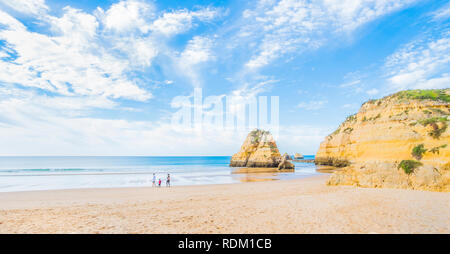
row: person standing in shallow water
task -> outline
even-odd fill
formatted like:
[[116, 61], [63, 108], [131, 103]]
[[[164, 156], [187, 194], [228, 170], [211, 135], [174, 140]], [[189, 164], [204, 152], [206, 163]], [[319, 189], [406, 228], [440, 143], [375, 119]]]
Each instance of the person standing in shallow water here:
[[156, 177], [154, 172], [153, 174], [152, 183], [152, 187], [155, 187], [156, 185]]
[[170, 187], [170, 174], [168, 174], [167, 177], [166, 183], [166, 187]]

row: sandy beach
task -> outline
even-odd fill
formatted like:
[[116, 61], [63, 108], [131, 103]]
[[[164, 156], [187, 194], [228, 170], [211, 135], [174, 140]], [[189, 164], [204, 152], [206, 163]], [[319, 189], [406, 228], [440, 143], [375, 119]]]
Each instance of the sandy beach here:
[[302, 179], [279, 181], [255, 182], [235, 184], [150, 188], [82, 189], [71, 190], [0, 193], [0, 233], [450, 233], [450, 193], [444, 193], [408, 190], [359, 188], [348, 186], [325, 186], [327, 175], [321, 175]]

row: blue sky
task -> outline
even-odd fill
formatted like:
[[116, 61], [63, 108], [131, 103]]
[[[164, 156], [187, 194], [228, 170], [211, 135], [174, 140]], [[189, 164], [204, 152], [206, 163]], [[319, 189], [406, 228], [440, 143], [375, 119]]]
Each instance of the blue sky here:
[[0, 144], [0, 155], [230, 155], [237, 151], [246, 134], [205, 130], [201, 132], [170, 129], [170, 115], [177, 111], [170, 105], [175, 96], [191, 96], [195, 88], [202, 88], [204, 96], [279, 96], [280, 106], [278, 146], [282, 152], [314, 154], [323, 138], [334, 130], [347, 116], [356, 112], [364, 101], [405, 89], [426, 88], [448, 88], [450, 83], [450, 4], [445, 1], [332, 0], [310, 1], [303, 0], [215, 1], [86, 1], [0, 0]]

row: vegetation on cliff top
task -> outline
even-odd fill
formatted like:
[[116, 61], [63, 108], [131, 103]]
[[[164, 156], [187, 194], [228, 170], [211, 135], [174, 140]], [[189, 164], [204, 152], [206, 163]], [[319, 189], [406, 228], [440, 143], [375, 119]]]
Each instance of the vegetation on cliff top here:
[[[256, 144], [260, 142], [262, 140], [258, 140], [266, 134], [268, 135], [271, 133], [268, 131], [258, 129], [254, 129], [256, 130], [253, 130], [248, 134], [253, 138], [252, 143], [254, 143]], [[265, 141], [264, 139], [263, 141]]]
[[403, 99], [409, 99], [428, 100], [450, 102], [450, 92], [449, 94], [450, 89], [429, 89], [425, 90], [408, 90], [399, 92], [393, 95]]
[[416, 100], [430, 100], [435, 101], [450, 102], [450, 88], [444, 89], [425, 89], [407, 90], [398, 92], [387, 96], [380, 99], [372, 99], [362, 104], [377, 104], [377, 107], [381, 105], [383, 100], [387, 98], [411, 99]]

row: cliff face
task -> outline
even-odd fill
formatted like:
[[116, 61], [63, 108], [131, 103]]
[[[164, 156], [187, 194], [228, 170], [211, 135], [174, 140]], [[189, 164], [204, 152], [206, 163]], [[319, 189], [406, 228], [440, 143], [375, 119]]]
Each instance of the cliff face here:
[[[255, 130], [249, 133], [241, 148], [239, 152], [232, 156], [230, 164], [231, 167], [256, 167], [277, 168], [282, 161], [282, 157], [272, 136], [268, 131], [259, 130]], [[285, 168], [294, 168], [293, 163], [284, 165]]]
[[450, 117], [450, 88], [441, 90], [419, 90], [405, 91], [377, 100], [372, 100], [363, 104], [357, 114], [348, 117], [335, 132], [329, 135], [321, 144], [316, 156], [316, 164], [346, 167], [342, 171], [334, 173], [328, 183], [333, 184], [347, 184], [370, 187], [393, 187], [448, 191], [450, 182], [449, 173], [450, 150], [448, 146], [450, 139], [450, 128], [448, 128]]

